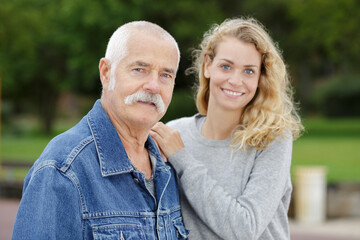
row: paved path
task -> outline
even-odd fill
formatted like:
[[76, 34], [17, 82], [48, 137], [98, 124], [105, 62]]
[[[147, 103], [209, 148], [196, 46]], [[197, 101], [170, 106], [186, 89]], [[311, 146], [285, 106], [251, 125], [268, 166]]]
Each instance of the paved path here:
[[290, 221], [291, 240], [360, 240], [360, 218], [349, 218], [345, 219], [341, 219], [327, 220], [324, 224], [319, 224], [309, 225], [296, 223], [295, 221]]
[[[328, 220], [326, 223], [317, 225], [307, 225], [299, 224], [293, 221], [290, 221], [291, 240], [360, 240], [360, 217], [355, 219], [344, 219]], [[19, 202], [19, 200], [7, 199], [0, 199], [0, 240], [10, 240], [13, 226]]]
[[6, 199], [0, 199], [0, 240], [7, 240], [11, 239], [11, 237], [13, 226], [15, 220], [16, 214], [18, 208], [19, 202], [18, 200]]

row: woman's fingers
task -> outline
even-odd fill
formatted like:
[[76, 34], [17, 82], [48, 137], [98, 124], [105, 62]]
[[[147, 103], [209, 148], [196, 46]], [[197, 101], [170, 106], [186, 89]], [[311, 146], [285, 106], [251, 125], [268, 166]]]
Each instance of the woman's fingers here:
[[156, 132], [158, 134], [162, 137], [166, 136], [167, 131], [169, 127], [162, 123], [163, 122], [159, 122], [155, 124], [151, 130], [152, 131]]
[[150, 134], [156, 141], [160, 148], [163, 152], [167, 158], [174, 153], [179, 150], [183, 148], [184, 146], [179, 133], [178, 131], [171, 128], [160, 122], [159, 122], [151, 129]]
[[166, 157], [158, 143], [158, 137], [157, 133], [151, 130], [150, 129], [150, 134], [158, 148], [161, 155], [165, 163], [166, 161], [167, 163], [167, 157]]

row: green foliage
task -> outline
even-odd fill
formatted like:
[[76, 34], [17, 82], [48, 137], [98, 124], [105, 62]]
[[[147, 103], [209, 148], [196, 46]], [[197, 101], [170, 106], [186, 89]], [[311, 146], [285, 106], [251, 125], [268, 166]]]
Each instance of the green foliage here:
[[116, 28], [126, 22], [143, 19], [157, 23], [169, 31], [178, 41], [182, 55], [177, 78], [177, 87], [182, 88], [192, 85], [191, 78], [185, 76], [183, 71], [191, 65], [191, 49], [197, 47], [201, 40], [204, 32], [214, 23], [221, 23], [226, 17], [241, 16], [253, 16], [263, 23], [283, 51], [284, 56], [297, 86], [297, 91], [304, 108], [306, 108], [315, 81], [344, 72], [349, 73], [356, 72], [360, 62], [360, 33], [357, 26], [360, 21], [360, 2], [356, 0], [315, 0], [311, 1], [295, 0], [189, 0], [173, 1], [133, 0], [129, 1], [109, 0], [96, 1], [74, 0], [0, 0], [0, 74], [2, 81], [3, 97], [7, 103], [7, 115], [28, 112], [37, 113], [42, 118], [45, 132], [50, 133], [55, 116], [56, 104], [59, 95], [65, 91], [97, 96], [100, 94], [101, 86], [98, 76], [98, 61], [104, 54], [108, 39]]
[[304, 1], [296, 0], [288, 1], [288, 9], [290, 17], [295, 20], [295, 27], [289, 36], [293, 44], [294, 50], [291, 54], [295, 53], [299, 57], [308, 57], [307, 60], [320, 65], [324, 63], [332, 64], [336, 69], [346, 68], [350, 67], [356, 70], [360, 60], [359, 51], [360, 53], [360, 33], [358, 30], [358, 24], [360, 21], [360, 2], [357, 0], [345, 0], [341, 1], [333, 0], [326, 1], [320, 0]]
[[[203, 8], [204, 1], [194, 2], [190, 0], [177, 1], [170, 4], [166, 1], [152, 1], [138, 0], [128, 1], [106, 0], [100, 1], [74, 0], [60, 0], [56, 1], [40, 0], [16, 0], [12, 1], [0, 0], [0, 18], [2, 23], [0, 27], [0, 74], [3, 80], [4, 98], [12, 102], [12, 110], [16, 112], [33, 111], [28, 109], [36, 109], [43, 122], [45, 132], [50, 134], [56, 111], [55, 105], [58, 97], [62, 92], [67, 91], [96, 95], [100, 94], [101, 85], [98, 76], [98, 62], [104, 55], [108, 39], [119, 26], [130, 21], [143, 19], [157, 23], [173, 34], [178, 41], [181, 49], [187, 49], [197, 41], [196, 36], [201, 36], [203, 30], [208, 28], [207, 23], [222, 20], [223, 14], [218, 7], [217, 1], [206, 1], [207, 8]], [[179, 71], [179, 84], [186, 83], [183, 73], [188, 64], [182, 62]], [[189, 59], [189, 53], [183, 53], [183, 59]]]
[[345, 116], [349, 117], [360, 116], [360, 75], [341, 75], [332, 78], [328, 81], [324, 82], [315, 88], [315, 92], [313, 96], [313, 102], [317, 107], [319, 112], [322, 112], [325, 116], [332, 117], [336, 117]]
[[187, 116], [191, 116], [195, 114], [197, 111], [193, 95], [191, 91], [183, 89], [178, 89], [180, 90], [175, 90], [172, 99], [171, 103], [165, 115], [161, 120], [162, 121], [166, 123], [167, 122], [171, 120]]
[[55, 105], [57, 97], [61, 88], [61, 82], [65, 78], [64, 71], [64, 60], [66, 56], [62, 46], [57, 37], [57, 26], [56, 13], [57, 6], [50, 1], [16, 0], [14, 1], [3, 1], [1, 4], [0, 16], [2, 20], [0, 41], [0, 71], [3, 81], [4, 97], [12, 101], [15, 111], [24, 111], [25, 109], [32, 108], [36, 109], [43, 120], [46, 132], [48, 131], [54, 116], [53, 106]]
[[[290, 72], [295, 85], [302, 108], [306, 114], [312, 111], [311, 100], [314, 88], [318, 80], [323, 80], [339, 74], [345, 73], [350, 74], [357, 71], [360, 64], [360, 33], [358, 30], [358, 25], [360, 21], [360, 1], [356, 0], [345, 0], [341, 1], [335, 0], [314, 0], [310, 1], [298, 0], [249, 0], [243, 2], [243, 9], [246, 14], [251, 15], [257, 18], [268, 28], [271, 35], [283, 51], [284, 58], [289, 67]], [[348, 109], [347, 113], [353, 109]]]

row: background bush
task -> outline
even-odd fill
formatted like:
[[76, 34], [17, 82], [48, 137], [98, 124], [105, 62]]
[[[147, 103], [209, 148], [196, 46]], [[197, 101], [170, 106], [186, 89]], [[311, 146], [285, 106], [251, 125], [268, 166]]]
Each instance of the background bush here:
[[349, 75], [347, 76], [338, 76], [334, 77], [329, 80], [324, 82], [316, 87], [314, 93], [313, 98], [313, 102], [317, 109], [317, 111], [328, 117], [360, 117], [360, 75]]
[[160, 120], [166, 123], [167, 122], [171, 120], [187, 116], [191, 116], [195, 114], [197, 111], [195, 104], [194, 96], [192, 92], [192, 91], [185, 89], [180, 89], [174, 91], [171, 103], [166, 113], [162, 119]]

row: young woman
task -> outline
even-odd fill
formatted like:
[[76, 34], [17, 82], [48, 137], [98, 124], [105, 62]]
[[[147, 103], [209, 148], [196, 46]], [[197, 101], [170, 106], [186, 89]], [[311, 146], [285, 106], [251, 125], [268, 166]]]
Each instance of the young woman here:
[[193, 69], [198, 73], [198, 83], [196, 103], [199, 113], [192, 117], [183, 118], [169, 122], [167, 126], [159, 122], [150, 133], [178, 174], [182, 205], [182, 213], [186, 227], [190, 232], [190, 239], [272, 239], [281, 240], [290, 238], [287, 215], [292, 189], [290, 174], [292, 147], [292, 141], [299, 136], [303, 128], [292, 99], [292, 95], [285, 64], [278, 49], [260, 23], [253, 19], [229, 19], [205, 32]]

